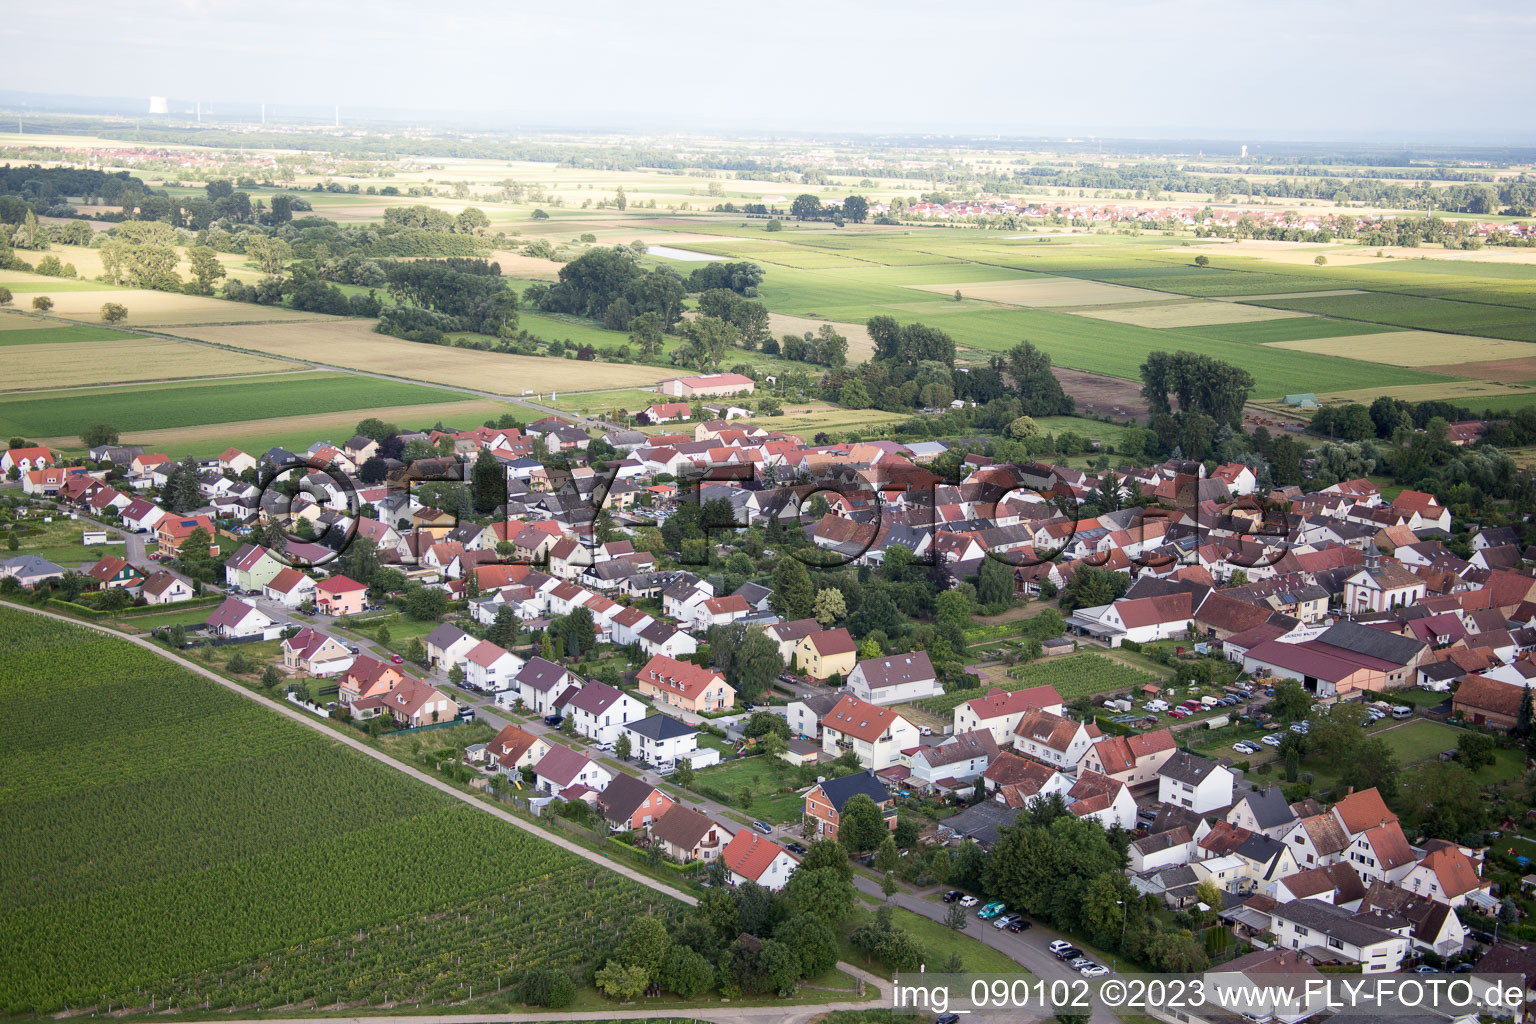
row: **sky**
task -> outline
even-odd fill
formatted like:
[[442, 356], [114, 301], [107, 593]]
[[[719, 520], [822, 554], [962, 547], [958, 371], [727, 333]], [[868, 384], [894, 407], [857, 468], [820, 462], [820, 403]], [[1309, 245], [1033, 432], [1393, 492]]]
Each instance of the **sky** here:
[[1536, 5], [1525, 0], [1283, 0], [1070, 0], [1063, 2], [792, 0], [735, 5], [697, 0], [547, 2], [443, 0], [430, 4], [377, 0], [370, 5], [288, 1], [168, 0], [154, 4], [55, 0], [11, 5], [0, 29], [0, 89], [106, 96], [175, 97], [209, 104], [266, 102], [275, 113], [285, 104], [446, 112], [520, 124], [599, 128], [708, 127], [768, 131], [927, 132], [1279, 139], [1536, 142], [1529, 98], [1536, 92]]

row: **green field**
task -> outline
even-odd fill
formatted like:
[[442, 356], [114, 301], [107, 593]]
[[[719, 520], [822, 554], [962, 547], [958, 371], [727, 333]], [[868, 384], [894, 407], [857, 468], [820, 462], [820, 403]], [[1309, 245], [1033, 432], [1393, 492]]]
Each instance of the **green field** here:
[[0, 330], [0, 347], [11, 346], [96, 341], [118, 341], [134, 336], [123, 331], [89, 326], [64, 326], [60, 327], [42, 327], [31, 329]]
[[105, 421], [124, 432], [183, 427], [352, 410], [378, 410], [385, 417], [390, 406], [462, 402], [464, 395], [434, 387], [345, 374], [321, 372], [157, 385], [74, 390], [0, 396], [0, 431], [34, 437], [58, 437], [76, 434], [91, 423]]
[[[800, 786], [798, 770], [778, 757], [753, 756], [737, 759], [696, 772], [696, 787], [708, 787], [731, 795], [732, 803], [754, 817], [776, 824], [799, 822], [804, 816], [804, 799], [796, 793], [776, 793], [779, 788]], [[742, 796], [749, 791], [752, 796], [749, 804]]]
[[[1098, 653], [1079, 653], [1052, 660], [1041, 660], [1008, 670], [1009, 691], [1043, 685], [1052, 686], [1064, 701], [1095, 694], [1127, 690], [1157, 681], [1159, 677]], [[936, 715], [947, 716], [960, 704], [984, 696], [985, 689], [974, 688], [950, 690], [941, 696], [931, 697], [914, 702], [915, 706]]]
[[8, 712], [0, 730], [7, 765], [0, 792], [0, 1011], [45, 1014], [68, 1007], [183, 1007], [272, 1007], [314, 999], [455, 1001], [490, 991], [514, 964], [580, 964], [608, 945], [628, 918], [666, 904], [664, 898], [558, 849], [115, 638], [0, 607], [0, 653], [8, 667], [0, 686]]

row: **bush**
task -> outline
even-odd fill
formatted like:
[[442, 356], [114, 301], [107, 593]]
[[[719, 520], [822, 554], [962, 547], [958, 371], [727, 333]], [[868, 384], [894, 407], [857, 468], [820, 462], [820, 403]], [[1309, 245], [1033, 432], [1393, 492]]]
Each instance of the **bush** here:
[[101, 306], [101, 318], [104, 322], [114, 324], [123, 321], [128, 316], [128, 310], [121, 304], [113, 302], [107, 302]]
[[48, 312], [53, 308], [54, 302], [49, 296], [38, 296], [33, 298], [32, 303], [33, 309], [40, 312]]

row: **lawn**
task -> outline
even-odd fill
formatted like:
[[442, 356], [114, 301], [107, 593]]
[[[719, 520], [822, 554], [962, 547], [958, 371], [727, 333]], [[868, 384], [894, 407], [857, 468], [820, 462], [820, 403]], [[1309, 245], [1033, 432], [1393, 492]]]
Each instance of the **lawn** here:
[[0, 396], [0, 431], [32, 437], [69, 437], [94, 422], [107, 422], [125, 433], [283, 417], [300, 417], [318, 412], [361, 410], [388, 415], [389, 407], [460, 402], [464, 395], [439, 388], [338, 373], [298, 373], [235, 379]]
[[[124, 556], [125, 547], [120, 538], [114, 543], [86, 547], [80, 540], [85, 529], [96, 529], [92, 524], [79, 520], [71, 520], [65, 515], [54, 515], [51, 522], [45, 523], [42, 517], [31, 517], [10, 525], [6, 533], [15, 535], [20, 547], [14, 552], [7, 551], [5, 557], [26, 554], [35, 555], [67, 568], [94, 563], [106, 555]], [[109, 532], [109, 540], [116, 536]]]
[[[376, 1004], [386, 998], [444, 1004], [495, 989], [513, 948], [520, 964], [576, 965], [614, 940], [628, 918], [665, 908], [666, 899], [453, 799], [114, 637], [0, 608], [0, 655], [8, 666], [0, 687], [8, 712], [0, 728], [8, 769], [0, 783], [0, 959], [0, 1007], [7, 1013], [52, 1013], [65, 1007], [146, 1007], [269, 1008], [335, 992]], [[452, 851], [452, 870], [415, 871], [446, 852]]]
[[[951, 953], [960, 954], [964, 972], [1027, 978], [1032, 977], [1018, 962], [974, 937], [992, 926], [991, 922], [982, 921], [970, 913], [967, 929], [957, 932], [943, 924], [900, 907], [893, 907], [893, 923], [909, 933], [927, 952], [926, 967], [940, 972]], [[850, 921], [846, 923], [840, 941], [840, 958], [845, 962], [859, 966], [881, 977], [889, 979], [892, 972], [877, 960], [867, 960], [864, 954], [853, 947], [848, 935], [859, 926], [873, 919], [873, 910], [857, 905]]]
[[1458, 737], [1464, 732], [1447, 724], [1421, 719], [1416, 719], [1382, 731], [1374, 729], [1370, 731], [1385, 741], [1402, 764], [1406, 765], [1434, 759], [1443, 751], [1455, 749]]
[[708, 787], [729, 795], [730, 803], [747, 813], [770, 823], [784, 824], [802, 821], [804, 814], [804, 798], [796, 793], [779, 793], [774, 791], [787, 787], [801, 787], [798, 770], [779, 758], [758, 755], [734, 760], [695, 772], [696, 788]]

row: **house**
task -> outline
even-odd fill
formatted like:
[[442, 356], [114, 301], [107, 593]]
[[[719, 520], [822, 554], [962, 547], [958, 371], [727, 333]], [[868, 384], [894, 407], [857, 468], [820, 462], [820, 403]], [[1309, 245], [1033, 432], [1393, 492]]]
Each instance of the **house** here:
[[574, 683], [574, 677], [562, 667], [539, 656], [530, 657], [515, 676], [513, 686], [498, 693], [494, 701], [498, 706], [509, 707], [520, 701], [524, 706], [538, 715], [545, 716], [555, 713], [556, 703]]
[[648, 833], [653, 843], [659, 844], [665, 855], [684, 863], [698, 862], [711, 863], [719, 857], [725, 843], [732, 839], [733, 833], [706, 815], [680, 805], [673, 805], [648, 827]]
[[336, 616], [361, 614], [365, 609], [368, 586], [343, 575], [333, 575], [315, 584], [314, 603], [321, 613]]
[[1077, 817], [1094, 819], [1106, 829], [1119, 828], [1129, 830], [1135, 826], [1137, 808], [1128, 786], [1119, 781], [1093, 771], [1080, 770], [1077, 779], [1065, 795], [1068, 811]]
[[227, 597], [206, 620], [206, 627], [215, 635], [222, 638], [240, 638], [259, 637], [263, 639], [273, 639], [283, 630], [282, 625], [275, 622], [252, 605], [233, 597]]
[[743, 597], [735, 595], [707, 598], [696, 609], [692, 620], [695, 629], [705, 633], [711, 626], [728, 624], [751, 614], [751, 609]]
[[821, 721], [841, 699], [839, 692], [823, 691], [792, 697], [785, 709], [785, 715], [790, 727], [791, 736], [819, 741], [821, 734]]
[[772, 891], [781, 890], [799, 862], [793, 855], [773, 841], [748, 829], [741, 829], [727, 844], [721, 854], [721, 859], [728, 870], [730, 883], [737, 886], [751, 881]]
[[514, 724], [508, 724], [487, 744], [487, 757], [494, 768], [509, 776], [536, 764], [550, 751], [549, 741]]
[[157, 505], [147, 499], [140, 497], [131, 501], [120, 513], [120, 519], [124, 527], [135, 533], [149, 533], [167, 513]]
[[641, 830], [655, 822], [674, 805], [674, 801], [654, 786], [634, 776], [620, 772], [598, 796], [597, 806], [600, 816], [616, 831]]
[[[1293, 822], [1280, 837], [1292, 851], [1299, 867], [1308, 868], [1333, 865], [1340, 862], [1351, 842], [1350, 838], [1332, 814], [1316, 814]], [[1227, 820], [1233, 820], [1230, 813]]]
[[1364, 879], [1397, 882], [1405, 878], [1414, 867], [1416, 858], [1398, 822], [1394, 820], [1369, 829], [1355, 836], [1345, 852], [1345, 859]]
[[1300, 899], [1316, 899], [1344, 906], [1358, 902], [1366, 893], [1367, 885], [1347, 863], [1339, 862], [1329, 865], [1306, 868], [1273, 880], [1267, 889], [1279, 903]]
[[764, 632], [778, 644], [780, 657], [786, 664], [793, 667], [796, 647], [803, 638], [821, 628], [813, 617], [794, 621], [772, 623], [764, 627]]
[[657, 386], [658, 393], [686, 399], [734, 395], [754, 392], [755, 382], [750, 378], [738, 373], [716, 373], [670, 379], [659, 382]]
[[720, 711], [734, 706], [735, 691], [720, 672], [656, 653], [637, 674], [636, 679], [641, 694], [670, 706], [675, 706], [691, 712]]
[[[161, 555], [169, 554], [174, 557], [180, 557], [180, 547], [196, 530], [203, 530], [210, 539], [210, 544], [206, 553], [208, 557], [216, 556], [219, 552], [216, 536], [216, 527], [207, 516], [199, 515], [186, 517], [167, 516], [159, 521], [156, 526], [156, 537]], [[196, 552], [196, 556], [203, 557], [203, 552]]]
[[1397, 822], [1397, 815], [1388, 808], [1377, 790], [1373, 787], [1368, 789], [1349, 792], [1343, 799], [1336, 802], [1330, 811], [1352, 841], [1370, 829]]
[[283, 666], [290, 672], [322, 677], [342, 673], [353, 665], [354, 656], [345, 644], [339, 640], [311, 627], [305, 627], [292, 636], [284, 639], [281, 645]]
[[1395, 972], [1400, 968], [1409, 948], [1409, 922], [1399, 917], [1372, 912], [1358, 913], [1317, 899], [1300, 899], [1276, 905], [1270, 912], [1277, 947], [1298, 951], [1315, 963], [1358, 964], [1363, 974]]
[[986, 771], [992, 760], [1000, 751], [989, 730], [982, 729], [949, 737], [934, 746], [921, 746], [903, 752], [903, 760], [911, 770], [910, 784], [930, 789], [947, 789], [968, 788]]
[[850, 799], [858, 794], [868, 796], [882, 811], [888, 827], [893, 830], [897, 824], [893, 796], [872, 773], [866, 771], [823, 781], [812, 787], [805, 795], [805, 814], [816, 822], [815, 831], [820, 838], [836, 839], [842, 810]]
[[917, 746], [919, 739], [918, 729], [894, 710], [865, 702], [849, 694], [843, 697], [821, 721], [823, 751], [835, 759], [846, 750], [853, 750], [860, 764], [867, 770], [877, 772], [901, 763], [901, 750]]
[[1234, 776], [1230, 770], [1210, 760], [1185, 752], [1178, 752], [1167, 760], [1159, 770], [1159, 802], [1189, 808], [1200, 815], [1232, 805]]
[[686, 402], [673, 402], [652, 404], [637, 414], [637, 420], [642, 423], [651, 425], [679, 421], [685, 421], [691, 419], [691, 406]]
[[364, 719], [387, 713], [401, 728], [418, 728], [455, 719], [459, 709], [452, 697], [421, 680], [406, 676], [399, 684], [386, 693], [354, 701], [351, 706], [354, 716]]
[[1023, 714], [1013, 732], [1012, 740], [1015, 748], [1021, 753], [1056, 769], [1068, 772], [1075, 771], [1089, 748], [1092, 738], [1084, 724], [1043, 710], [1035, 710]]
[[139, 592], [148, 605], [164, 605], [189, 600], [194, 596], [194, 588], [185, 580], [168, 571], [163, 570], [153, 573], [143, 584]]
[[849, 691], [855, 696], [870, 703], [885, 705], [911, 701], [930, 696], [938, 696], [944, 693], [926, 651], [915, 652], [859, 661], [846, 680]]
[[32, 471], [54, 466], [57, 460], [49, 448], [39, 446], [10, 448], [0, 454], [0, 474], [9, 475], [14, 469], [18, 477]]
[[1444, 957], [1460, 952], [1466, 943], [1467, 931], [1454, 909], [1446, 904], [1380, 881], [1372, 883], [1357, 910], [1390, 915], [1407, 920], [1411, 925], [1409, 933], [1415, 950], [1430, 951]]
[[400, 684], [406, 677], [405, 673], [395, 665], [381, 661], [368, 655], [359, 654], [339, 681], [338, 701], [346, 707], [360, 699], [379, 696], [388, 692]]
[[471, 688], [486, 693], [495, 693], [511, 687], [514, 678], [524, 663], [523, 659], [488, 641], [481, 641], [466, 652], [462, 663], [465, 675], [464, 683]]
[[62, 579], [65, 570], [50, 561], [34, 555], [18, 555], [0, 564], [0, 578], [15, 578], [25, 589], [32, 589], [44, 581], [50, 579]]
[[1225, 819], [1229, 823], [1252, 832], [1264, 834], [1284, 841], [1291, 832], [1297, 821], [1297, 816], [1278, 785], [1271, 785], [1262, 790], [1256, 790], [1245, 795], [1232, 806]]
[[95, 565], [86, 570], [85, 574], [92, 582], [93, 586], [102, 589], [118, 589], [133, 590], [139, 588], [144, 581], [144, 577], [125, 559], [111, 555], [102, 557]]
[[549, 751], [534, 767], [535, 783], [538, 791], [552, 795], [558, 795], [571, 788], [581, 786], [597, 791], [605, 789], [613, 780], [614, 773], [588, 756], [556, 743], [551, 743]]
[[647, 710], [646, 706], [628, 694], [608, 684], [598, 681], [590, 681], [568, 701], [564, 713], [572, 718], [576, 732], [598, 743], [616, 743], [625, 726], [644, 717]]
[[1176, 751], [1177, 745], [1169, 728], [1161, 728], [1142, 733], [1136, 733], [1125, 736], [1102, 736], [1091, 744], [1080, 763], [1080, 770], [1096, 772], [1129, 786], [1157, 783], [1159, 769]]
[[857, 663], [857, 646], [846, 628], [839, 628], [831, 630], [823, 630], [807, 634], [795, 645], [793, 663], [798, 671], [819, 680], [825, 680], [835, 675], [845, 676], [855, 668]]
[[260, 592], [286, 565], [267, 548], [256, 544], [246, 544], [241, 546], [225, 564], [225, 578], [227, 586], [247, 592]]
[[443, 623], [430, 632], [424, 639], [424, 645], [429, 664], [438, 671], [446, 673], [454, 666], [462, 663], [467, 654], [479, 641], [458, 627], [448, 623]]
[[659, 765], [684, 759], [694, 762], [692, 756], [697, 750], [697, 732], [691, 726], [667, 715], [653, 714], [636, 720], [631, 720], [621, 728], [630, 739], [631, 755], [650, 765]]
[[1428, 587], [1424, 579], [1395, 561], [1383, 564], [1378, 548], [1372, 543], [1366, 546], [1364, 564], [1345, 579], [1344, 590], [1345, 609], [1353, 613], [1389, 611], [1394, 608], [1411, 606], [1423, 598]]
[[1464, 905], [1471, 894], [1487, 890], [1490, 884], [1480, 877], [1477, 866], [1461, 849], [1451, 845], [1445, 845], [1432, 850], [1402, 878], [1400, 885], [1405, 890], [1454, 908]]
[[1063, 701], [1053, 688], [1047, 685], [1010, 691], [993, 688], [984, 696], [964, 703], [955, 707], [953, 731], [957, 734], [987, 727], [999, 745], [1011, 743], [1011, 737], [1019, 722], [1026, 713], [1041, 710], [1060, 715], [1064, 709]]
[[1179, 826], [1169, 830], [1145, 836], [1131, 843], [1128, 851], [1129, 869], [1134, 874], [1187, 863], [1194, 859], [1195, 844], [1190, 828]]
[[315, 592], [315, 581], [293, 567], [284, 567], [261, 589], [264, 598], [291, 610], [313, 603]]
[[1470, 674], [1465, 677], [1452, 697], [1452, 713], [1466, 722], [1507, 732], [1518, 723], [1519, 710], [1529, 683], [1523, 685], [1499, 681], [1480, 674]]

